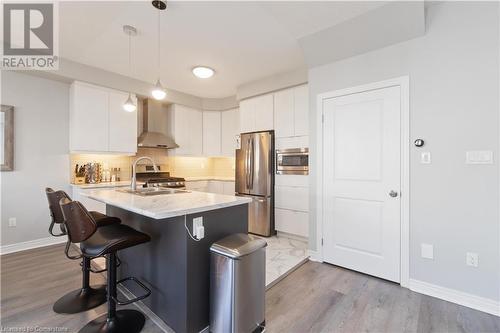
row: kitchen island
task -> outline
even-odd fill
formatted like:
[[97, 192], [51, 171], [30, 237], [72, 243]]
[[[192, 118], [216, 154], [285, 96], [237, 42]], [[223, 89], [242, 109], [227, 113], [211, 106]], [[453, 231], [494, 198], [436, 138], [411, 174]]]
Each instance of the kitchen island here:
[[[209, 323], [209, 300], [210, 246], [214, 242], [233, 233], [246, 233], [248, 229], [248, 198], [200, 192], [183, 192], [150, 196], [142, 196], [113, 189], [96, 189], [83, 194], [92, 199], [105, 203], [107, 215], [119, 217], [123, 223], [151, 236], [151, 242], [121, 251], [117, 254], [121, 260], [121, 266], [117, 268], [120, 278], [131, 276], [141, 279], [152, 290], [152, 294], [142, 302], [176, 332], [199, 332], [207, 328]], [[200, 240], [193, 239], [193, 218], [203, 217], [204, 238]], [[128, 290], [137, 296], [142, 293], [127, 284]]]

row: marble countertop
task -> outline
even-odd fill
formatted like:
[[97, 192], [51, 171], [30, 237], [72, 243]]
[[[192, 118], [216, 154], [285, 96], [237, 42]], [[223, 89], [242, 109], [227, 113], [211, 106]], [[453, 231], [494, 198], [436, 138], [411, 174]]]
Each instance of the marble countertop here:
[[71, 183], [70, 185], [73, 187], [84, 189], [101, 188], [106, 188], [121, 187], [130, 186], [131, 182], [130, 180], [125, 180], [127, 181], [109, 182], [104, 182], [92, 184], [85, 183], [83, 184], [77, 184]]
[[96, 189], [80, 194], [92, 199], [142, 215], [155, 219], [162, 219], [207, 211], [250, 203], [252, 199], [245, 197], [241, 197], [210, 193], [192, 191], [185, 193], [168, 194], [151, 196], [141, 196], [133, 194], [121, 192], [114, 189]]

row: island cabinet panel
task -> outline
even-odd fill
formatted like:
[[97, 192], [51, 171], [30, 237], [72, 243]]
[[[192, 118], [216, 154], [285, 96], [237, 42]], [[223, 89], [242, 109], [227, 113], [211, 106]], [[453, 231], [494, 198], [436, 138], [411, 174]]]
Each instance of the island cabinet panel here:
[[[236, 233], [246, 233], [248, 229], [248, 204], [235, 206], [166, 219], [153, 219], [112, 206], [107, 205], [107, 215], [119, 217], [123, 223], [151, 236], [151, 241], [122, 251], [118, 253], [122, 263], [118, 269], [120, 278], [134, 276], [142, 280], [152, 290], [152, 294], [142, 302], [148, 307], [169, 326], [176, 332], [181, 333], [201, 332], [209, 325], [209, 305], [210, 247], [213, 243], [229, 235]], [[205, 238], [198, 242], [191, 239], [185, 228], [185, 223], [192, 233], [193, 218], [202, 216], [205, 229]], [[139, 295], [142, 291], [126, 286], [133, 294]]]

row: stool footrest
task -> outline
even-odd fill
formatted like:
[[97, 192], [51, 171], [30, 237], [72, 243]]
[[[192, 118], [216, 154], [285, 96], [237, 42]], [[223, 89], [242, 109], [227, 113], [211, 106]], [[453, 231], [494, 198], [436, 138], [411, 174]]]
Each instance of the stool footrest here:
[[146, 292], [142, 295], [132, 299], [124, 301], [119, 301], [118, 297], [112, 296], [113, 300], [119, 305], [126, 305], [142, 300], [146, 298], [151, 295], [151, 290], [144, 285], [140, 280], [134, 277], [128, 277], [117, 281], [117, 285], [127, 281], [132, 281], [136, 283], [139, 287], [145, 291]]
[[[102, 273], [107, 271], [107, 268], [105, 268], [98, 270], [95, 269], [91, 266], [89, 270], [90, 272], [95, 273]], [[117, 262], [116, 267], [120, 267], [121, 263], [121, 261], [117, 255], [116, 258]], [[93, 258], [91, 259], [101, 258], [105, 258], [105, 255], [102, 256]], [[80, 266], [84, 267], [83, 266], [83, 262], [80, 262]]]

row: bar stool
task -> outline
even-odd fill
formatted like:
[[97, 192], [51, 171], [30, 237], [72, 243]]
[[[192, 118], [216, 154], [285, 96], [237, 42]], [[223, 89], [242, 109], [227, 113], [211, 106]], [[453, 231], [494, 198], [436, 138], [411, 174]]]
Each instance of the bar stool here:
[[[145, 317], [141, 312], [134, 310], [116, 310], [116, 305], [126, 305], [144, 299], [150, 295], [151, 291], [135, 277], [129, 277], [116, 281], [116, 251], [132, 247], [150, 241], [150, 236], [123, 224], [110, 225], [98, 228], [95, 220], [80, 202], [62, 198], [60, 202], [69, 239], [73, 243], [80, 243], [80, 248], [84, 257], [91, 258], [106, 255], [107, 279], [107, 295], [108, 309], [107, 313], [86, 324], [79, 332], [84, 333], [136, 333], [141, 331], [145, 322]], [[126, 281], [133, 281], [146, 292], [142, 295], [130, 300], [122, 301], [117, 298], [117, 285]]]
[[[90, 265], [91, 258], [80, 255], [69, 255], [71, 243], [68, 238], [65, 249], [65, 254], [69, 259], [74, 260], [82, 259], [80, 264], [82, 267], [82, 288], [70, 292], [58, 299], [53, 306], [53, 311], [57, 313], [66, 314], [73, 314], [83, 312], [92, 309], [106, 302], [106, 285], [101, 285], [90, 287], [90, 272], [100, 273], [106, 270], [93, 270]], [[59, 202], [63, 198], [70, 199], [66, 192], [61, 190], [55, 191], [51, 188], [45, 188], [46, 194], [48, 200], [51, 217], [51, 223], [49, 227], [49, 233], [53, 236], [57, 237], [66, 236], [67, 232], [64, 223], [64, 217]], [[95, 211], [90, 212], [99, 227], [121, 223], [120, 219], [114, 217], [110, 217]], [[56, 234], [54, 231], [55, 224], [59, 226], [60, 231]]]

